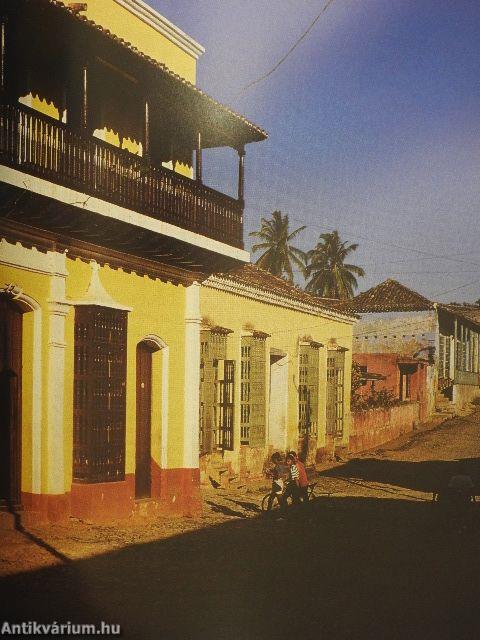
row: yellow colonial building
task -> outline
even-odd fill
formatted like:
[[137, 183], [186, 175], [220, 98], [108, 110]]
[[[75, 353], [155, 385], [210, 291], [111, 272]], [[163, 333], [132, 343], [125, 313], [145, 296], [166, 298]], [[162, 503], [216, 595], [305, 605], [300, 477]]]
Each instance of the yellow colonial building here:
[[[243, 167], [246, 143], [264, 140], [266, 133], [195, 87], [196, 63], [203, 47], [147, 5], [136, 0], [91, 0], [87, 3], [64, 3], [51, 0], [8, 0], [1, 5], [0, 220], [1, 442], [1, 502], [7, 509], [19, 508], [53, 520], [70, 514], [92, 518], [126, 516], [134, 511], [138, 500], [150, 499], [156, 507], [185, 513], [198, 506], [199, 470], [200, 283], [214, 271], [230, 269], [250, 260], [243, 248]], [[202, 148], [229, 147], [238, 155], [238, 197], [232, 198], [202, 184]]]
[[[0, 16], [0, 508], [30, 513], [32, 518], [57, 520], [71, 515], [91, 519], [127, 517], [145, 504], [147, 511], [188, 513], [200, 507], [200, 469], [208, 475], [226, 464], [233, 472], [258, 472], [271, 449], [302, 446], [310, 458], [348, 439], [352, 318], [249, 265], [249, 255], [243, 248], [244, 171], [245, 145], [266, 139], [266, 132], [195, 87], [196, 63], [203, 47], [140, 0], [90, 0], [85, 4], [43, 0], [4, 0]], [[238, 195], [231, 197], [207, 187], [202, 180], [202, 148], [229, 147], [238, 157]]]
[[202, 316], [201, 342], [200, 421], [200, 466], [203, 478], [224, 481], [234, 476], [247, 477], [260, 474], [267, 459], [273, 451], [297, 450], [309, 465], [347, 446], [350, 428], [351, 355], [353, 317], [339, 312], [325, 300], [319, 299], [252, 264], [247, 264], [223, 274], [214, 274], [204, 281], [201, 287], [200, 307]]

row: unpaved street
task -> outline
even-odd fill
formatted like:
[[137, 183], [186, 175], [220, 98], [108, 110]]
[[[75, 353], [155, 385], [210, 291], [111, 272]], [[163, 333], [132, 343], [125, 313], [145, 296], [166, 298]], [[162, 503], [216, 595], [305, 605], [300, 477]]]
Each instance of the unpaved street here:
[[262, 488], [237, 486], [205, 491], [205, 512], [201, 519], [140, 521], [125, 526], [94, 526], [77, 521], [64, 526], [32, 529], [26, 534], [2, 532], [2, 572], [9, 574], [3, 580], [2, 619], [120, 623], [125, 638], [260, 640], [271, 638], [424, 638], [472, 639], [479, 637], [480, 531], [459, 534], [440, 527], [437, 510], [431, 502], [431, 490], [446, 481], [458, 467], [457, 459], [480, 484], [480, 413], [453, 420], [432, 431], [421, 431], [383, 447], [321, 471], [317, 493], [322, 495], [303, 512], [280, 521], [258, 515]]

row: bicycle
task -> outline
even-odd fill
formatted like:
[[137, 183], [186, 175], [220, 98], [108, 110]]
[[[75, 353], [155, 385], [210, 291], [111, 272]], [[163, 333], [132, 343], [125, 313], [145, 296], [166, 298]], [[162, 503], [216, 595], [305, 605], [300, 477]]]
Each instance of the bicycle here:
[[[271, 510], [279, 509], [278, 499], [276, 492], [270, 491], [262, 498], [261, 509], [263, 513], [267, 513]], [[318, 482], [311, 482], [308, 486], [308, 501], [314, 501], [318, 497], [315, 493], [315, 488]]]

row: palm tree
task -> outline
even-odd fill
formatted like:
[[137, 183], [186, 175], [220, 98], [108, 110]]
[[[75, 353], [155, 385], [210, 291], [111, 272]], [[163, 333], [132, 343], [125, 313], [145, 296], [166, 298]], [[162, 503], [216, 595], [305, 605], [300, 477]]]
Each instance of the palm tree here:
[[307, 252], [307, 265], [305, 269], [305, 276], [310, 279], [306, 286], [306, 290], [320, 296], [341, 299], [351, 298], [358, 285], [356, 276], [361, 277], [366, 274], [362, 268], [352, 264], [346, 264], [345, 260], [349, 254], [357, 249], [358, 244], [349, 244], [341, 241], [337, 229], [330, 233], [321, 234], [318, 242], [314, 249]]
[[249, 233], [250, 236], [259, 238], [261, 242], [252, 246], [252, 253], [263, 249], [263, 252], [256, 262], [257, 265], [273, 274], [281, 277], [285, 274], [291, 283], [293, 280], [293, 272], [292, 265], [297, 267], [304, 273], [306, 253], [291, 245], [292, 240], [302, 231], [307, 227], [303, 226], [300, 227], [289, 233], [289, 219], [287, 214], [283, 216], [280, 211], [274, 211], [270, 219], [262, 218], [260, 230]]

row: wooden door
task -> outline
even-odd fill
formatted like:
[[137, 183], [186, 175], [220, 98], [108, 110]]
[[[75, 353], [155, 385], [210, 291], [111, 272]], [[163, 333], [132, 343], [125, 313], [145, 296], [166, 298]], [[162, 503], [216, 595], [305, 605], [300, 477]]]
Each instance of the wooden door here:
[[151, 497], [151, 420], [152, 398], [152, 358], [153, 348], [143, 341], [137, 347], [136, 362], [137, 381], [136, 388], [137, 397], [136, 432], [136, 460], [135, 483], [135, 495], [137, 499]]
[[14, 507], [20, 505], [21, 473], [21, 380], [22, 358], [22, 314], [18, 307], [4, 296], [0, 296], [0, 505]]

